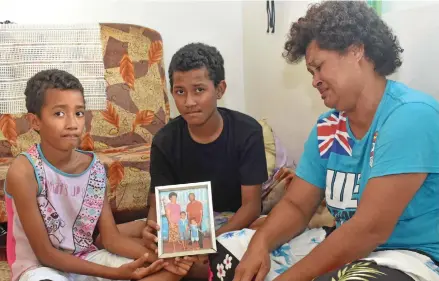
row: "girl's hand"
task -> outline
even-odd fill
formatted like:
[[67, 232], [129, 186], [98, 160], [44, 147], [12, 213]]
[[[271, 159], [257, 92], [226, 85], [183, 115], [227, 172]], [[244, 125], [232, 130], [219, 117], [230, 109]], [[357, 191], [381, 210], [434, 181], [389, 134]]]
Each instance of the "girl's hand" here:
[[147, 260], [148, 254], [145, 255], [138, 259], [129, 263], [123, 265], [116, 269], [116, 275], [114, 279], [125, 280], [138, 280], [155, 273], [159, 271], [164, 267], [168, 265], [161, 259], [158, 260], [146, 267], [144, 266]]

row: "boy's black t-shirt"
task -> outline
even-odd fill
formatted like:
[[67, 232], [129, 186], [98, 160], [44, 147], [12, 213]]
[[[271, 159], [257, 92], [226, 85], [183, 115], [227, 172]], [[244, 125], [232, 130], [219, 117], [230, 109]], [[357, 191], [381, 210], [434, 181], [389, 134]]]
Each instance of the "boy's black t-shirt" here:
[[217, 212], [231, 211], [235, 212], [241, 207], [241, 185], [259, 185], [268, 180], [267, 167], [262, 129], [261, 125], [253, 118], [239, 112], [223, 108], [218, 108], [223, 120], [223, 130], [219, 137], [213, 142], [208, 144], [201, 144], [196, 142], [191, 138], [186, 121], [180, 116], [171, 121], [155, 135], [152, 143], [150, 168], [151, 180], [151, 192], [155, 192], [155, 186], [190, 183], [194, 182], [211, 181], [213, 210]]

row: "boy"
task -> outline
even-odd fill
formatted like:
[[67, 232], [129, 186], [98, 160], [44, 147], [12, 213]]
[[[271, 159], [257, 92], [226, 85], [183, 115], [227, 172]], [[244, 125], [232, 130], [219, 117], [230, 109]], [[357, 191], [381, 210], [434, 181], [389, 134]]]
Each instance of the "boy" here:
[[188, 226], [188, 221], [186, 216], [186, 212], [182, 211], [180, 214], [179, 227], [180, 240], [184, 251], [185, 249], [186, 251], [186, 245]]
[[[213, 208], [215, 212], [234, 212], [235, 214], [228, 222], [217, 230], [217, 235], [230, 231], [247, 227], [261, 214], [261, 184], [268, 179], [262, 130], [258, 122], [250, 116], [231, 110], [217, 107], [217, 102], [224, 95], [227, 86], [225, 80], [224, 61], [219, 51], [214, 47], [199, 43], [192, 43], [183, 47], [173, 56], [169, 68], [169, 78], [173, 97], [180, 116], [168, 123], [154, 138], [151, 150], [151, 193], [155, 193], [155, 186], [203, 181], [212, 181], [212, 188]], [[152, 195], [150, 199], [151, 206], [148, 216], [148, 220], [155, 220], [155, 201]]]
[[[76, 151], [85, 123], [84, 113], [85, 108], [83, 87], [77, 78], [66, 72], [54, 69], [40, 72], [29, 80], [25, 91], [27, 108], [33, 129], [39, 133], [41, 142], [16, 158], [8, 170], [5, 187], [8, 222], [7, 255], [12, 274], [12, 281], [69, 280], [96, 280], [100, 279], [127, 280], [135, 279], [156, 280], [162, 278], [178, 280], [179, 276], [166, 271], [153, 275], [164, 267], [177, 267], [187, 272], [188, 264], [177, 263], [172, 265], [156, 259], [155, 255], [131, 239], [120, 234], [116, 226], [105, 192], [106, 180], [104, 167], [93, 152]], [[105, 250], [99, 250], [93, 245], [92, 232], [98, 227]], [[144, 267], [146, 262], [153, 264]]]
[[200, 238], [199, 235], [199, 231], [198, 225], [195, 218], [191, 218], [190, 221], [190, 239], [193, 245], [193, 249], [195, 250], [200, 249], [196, 242], [198, 242]]
[[[147, 223], [138, 221], [121, 227], [129, 229], [133, 236], [143, 236], [148, 247], [155, 249], [155, 244], [150, 242], [157, 240], [153, 233], [158, 229], [156, 222], [155, 186], [211, 181], [212, 188], [213, 210], [217, 212], [233, 212], [234, 214], [225, 224], [217, 227], [216, 235], [247, 227], [258, 218], [261, 212], [261, 185], [268, 179], [262, 128], [255, 119], [242, 113], [224, 108], [217, 107], [217, 101], [222, 98], [226, 90], [224, 63], [223, 57], [216, 48], [200, 43], [192, 43], [182, 47], [173, 57], [168, 70], [172, 95], [180, 116], [171, 121], [155, 135], [152, 143], [150, 172], [151, 176], [151, 194], [149, 198], [150, 206]], [[202, 277], [206, 277], [207, 269]]]

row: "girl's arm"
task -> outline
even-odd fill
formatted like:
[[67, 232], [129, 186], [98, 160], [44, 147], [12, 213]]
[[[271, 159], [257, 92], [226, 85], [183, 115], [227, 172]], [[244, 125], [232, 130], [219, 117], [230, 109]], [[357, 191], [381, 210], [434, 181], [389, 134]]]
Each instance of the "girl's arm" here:
[[38, 185], [34, 173], [33, 168], [29, 161], [23, 156], [19, 156], [11, 165], [8, 171], [6, 179], [7, 183], [7, 191], [13, 198], [17, 212], [27, 238], [33, 251], [40, 263], [44, 266], [52, 268], [64, 272], [105, 278], [110, 279], [130, 279], [135, 276], [136, 266], [143, 263], [143, 258], [128, 265], [117, 268], [113, 268], [100, 265], [90, 262], [61, 251], [53, 247], [38, 207], [36, 198], [38, 189]]
[[157, 260], [158, 258], [156, 254], [139, 243], [127, 236], [121, 234], [118, 229], [115, 222], [107, 197], [105, 197], [101, 215], [99, 219], [98, 226], [101, 237], [102, 243], [105, 249], [112, 253], [128, 258], [137, 259], [145, 255], [145, 253], [148, 253], [148, 257], [147, 261], [151, 263]]
[[170, 217], [171, 217], [171, 213], [170, 208], [166, 207], [165, 206], [166, 217], [168, 221], [169, 226], [171, 226], [172, 223]]

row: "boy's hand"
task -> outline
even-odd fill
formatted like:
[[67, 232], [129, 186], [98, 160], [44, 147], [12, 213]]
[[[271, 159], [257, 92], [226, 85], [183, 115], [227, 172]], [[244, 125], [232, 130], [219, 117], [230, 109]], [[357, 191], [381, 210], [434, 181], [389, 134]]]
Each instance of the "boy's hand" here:
[[172, 258], [169, 262], [164, 268], [168, 271], [174, 274], [181, 276], [186, 276], [193, 264], [195, 262], [198, 260], [197, 257], [189, 257], [187, 256], [183, 258], [179, 257], [178, 257], [172, 260]]
[[138, 280], [157, 272], [161, 270], [164, 266], [168, 265], [161, 259], [157, 260], [150, 265], [146, 267], [144, 266], [147, 260], [148, 254], [145, 255], [138, 259], [129, 263], [123, 265], [116, 269], [116, 275], [114, 279], [125, 280]]
[[155, 221], [151, 220], [147, 220], [146, 225], [146, 226], [142, 232], [143, 239], [145, 243], [145, 247], [157, 253], [157, 245], [158, 239], [156, 235], [157, 231], [159, 231], [160, 227]]

